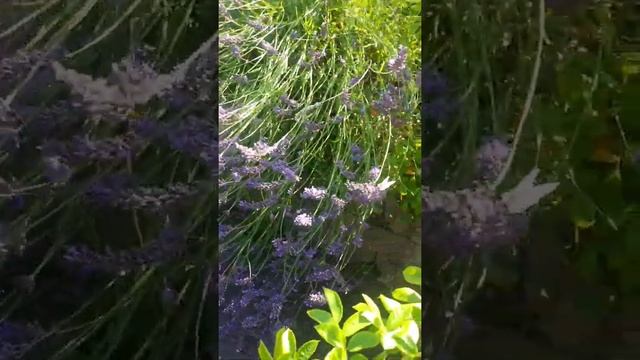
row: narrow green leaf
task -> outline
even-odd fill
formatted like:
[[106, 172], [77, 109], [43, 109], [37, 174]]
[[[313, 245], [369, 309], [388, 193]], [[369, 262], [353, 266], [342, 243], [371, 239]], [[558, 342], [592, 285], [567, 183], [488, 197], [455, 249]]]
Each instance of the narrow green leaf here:
[[263, 341], [260, 341], [258, 349], [259, 360], [273, 360], [273, 358], [270, 353]]
[[352, 354], [349, 359], [350, 360], [368, 360], [368, 358], [361, 354], [357, 353], [358, 354]]
[[379, 341], [378, 337], [375, 333], [368, 331], [364, 331], [357, 333], [351, 337], [348, 343], [347, 348], [350, 352], [356, 352], [365, 349], [374, 347], [378, 345]]
[[338, 293], [328, 288], [324, 288], [324, 294], [330, 309], [332, 316], [338, 324], [341, 320], [343, 315], [343, 306], [340, 298]]

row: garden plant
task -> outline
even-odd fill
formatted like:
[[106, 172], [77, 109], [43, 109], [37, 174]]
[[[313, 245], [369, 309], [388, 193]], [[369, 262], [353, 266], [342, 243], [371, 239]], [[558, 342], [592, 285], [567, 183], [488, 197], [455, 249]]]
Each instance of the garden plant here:
[[0, 330], [0, 359], [212, 359], [255, 359], [259, 338], [270, 344], [279, 327], [305, 321], [304, 309], [324, 305], [323, 286], [345, 294], [356, 291], [361, 277], [341, 272], [367, 240], [367, 221], [385, 201], [399, 204], [409, 222], [420, 217], [420, 2], [348, 1], [53, 0], [49, 1], [9, 1], [0, 3]]
[[[341, 327], [344, 310], [340, 297], [335, 291], [325, 288], [323, 290], [330, 312], [318, 309], [310, 309], [307, 313], [317, 324], [315, 330], [332, 348], [323, 358], [328, 360], [347, 359], [363, 360], [370, 358], [361, 353], [380, 346], [383, 350], [374, 355], [374, 359], [390, 359], [398, 357], [405, 359], [421, 359], [420, 335], [422, 318], [422, 299], [419, 292], [409, 287], [393, 289], [392, 298], [382, 295], [378, 296], [389, 316], [385, 320], [375, 302], [367, 294], [361, 294], [365, 301], [352, 306], [357, 311], [347, 318]], [[297, 348], [294, 330], [282, 327], [276, 335], [274, 353], [270, 353], [265, 344], [261, 341], [258, 348], [258, 354], [261, 360], [288, 359], [309, 360], [317, 350], [319, 340], [310, 340]], [[410, 266], [403, 271], [403, 277], [409, 284], [420, 286], [422, 277], [420, 267]]]
[[253, 358], [258, 340], [271, 341], [282, 326], [295, 327], [305, 308], [325, 304], [322, 287], [345, 293], [353, 290], [358, 278], [341, 273], [355, 253], [366, 241], [367, 220], [385, 198], [403, 204], [407, 219], [417, 218], [420, 206], [419, 165], [420, 133], [419, 118], [420, 6], [419, 2], [401, 1], [394, 7], [383, 1], [222, 1], [220, 5], [220, 55], [219, 254], [220, 338], [222, 347], [229, 347], [229, 356]]
[[425, 280], [425, 344], [431, 357], [439, 359], [515, 358], [522, 359], [612, 358], [629, 359], [640, 357], [638, 342], [633, 337], [638, 307], [638, 173], [638, 95], [639, 10], [637, 2], [562, 0], [509, 1], [439, 0], [429, 2], [426, 9], [427, 62], [423, 65], [423, 123], [424, 157], [423, 236]]

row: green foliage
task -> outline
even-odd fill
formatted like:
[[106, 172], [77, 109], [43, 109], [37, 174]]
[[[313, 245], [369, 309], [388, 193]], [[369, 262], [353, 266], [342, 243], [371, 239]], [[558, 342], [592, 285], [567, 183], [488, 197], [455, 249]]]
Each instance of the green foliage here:
[[[361, 351], [369, 351], [381, 347], [382, 351], [376, 354], [374, 359], [398, 359], [398, 355], [403, 359], [421, 359], [420, 331], [421, 321], [421, 296], [419, 292], [409, 287], [395, 289], [392, 293], [392, 299], [383, 295], [377, 297], [388, 315], [384, 319], [379, 307], [368, 295], [362, 294], [364, 301], [357, 304], [352, 307], [356, 312], [352, 314], [340, 325], [343, 315], [343, 307], [341, 299], [335, 291], [325, 288], [324, 294], [331, 312], [318, 309], [313, 309], [307, 312], [310, 317], [319, 324], [315, 326], [316, 333], [333, 348], [325, 355], [324, 360], [360, 360], [369, 358]], [[260, 360], [308, 360], [314, 354], [319, 343], [318, 339], [309, 341], [296, 351], [294, 334], [291, 329], [281, 328], [276, 335], [274, 354], [270, 354], [264, 343], [260, 341], [258, 349]], [[403, 272], [406, 281], [414, 285], [420, 285], [421, 268], [410, 265]]]
[[[640, 191], [640, 107], [639, 26], [637, 9], [630, 2], [605, 0], [596, 2], [584, 1], [549, 1], [545, 19], [546, 41], [542, 53], [542, 63], [533, 102], [507, 182], [519, 178], [535, 164], [561, 185], [552, 197], [553, 210], [540, 209], [532, 219], [530, 235], [517, 247], [525, 249], [529, 260], [523, 262], [516, 257], [484, 258], [479, 266], [451, 265], [442, 278], [443, 282], [458, 281], [465, 291], [456, 286], [443, 286], [443, 312], [451, 308], [465, 309], [464, 302], [478, 297], [466, 293], [474, 283], [484, 283], [508, 292], [520, 285], [563, 288], [562, 299], [573, 303], [582, 313], [573, 320], [579, 328], [596, 314], [623, 318], [635, 313], [624, 308], [624, 304], [636, 302], [640, 287], [637, 274], [640, 255], [638, 243]], [[430, 42], [429, 63], [448, 78], [459, 101], [458, 115], [445, 124], [442, 134], [452, 134], [441, 141], [426, 144], [428, 152], [438, 148], [438, 160], [458, 171], [440, 169], [442, 185], [430, 180], [429, 186], [455, 187], [469, 182], [468, 168], [472, 167], [474, 151], [483, 136], [513, 134], [530, 85], [538, 34], [538, 2], [515, 1], [435, 0], [428, 4], [427, 20], [433, 27], [427, 29]], [[546, 313], [517, 304], [541, 317], [556, 318], [554, 313]], [[451, 348], [456, 345], [437, 343], [437, 347]], [[441, 334], [443, 339], [456, 338], [451, 334]], [[550, 308], [555, 308], [554, 297], [551, 293]], [[562, 15], [556, 12], [555, 6], [564, 8]], [[572, 279], [566, 287], [563, 282], [565, 278]]]
[[[221, 38], [233, 36], [244, 39], [239, 46], [240, 56], [234, 56], [229, 46], [220, 45], [220, 106], [225, 109], [233, 109], [234, 116], [221, 126], [220, 138], [241, 138], [249, 143], [263, 138], [270, 145], [286, 137], [292, 139], [287, 160], [299, 170], [304, 186], [325, 186], [329, 194], [343, 195], [346, 181], [335, 164], [340, 161], [360, 179], [374, 166], [381, 168], [381, 179], [388, 176], [396, 182], [389, 193], [390, 197], [415, 217], [420, 209], [419, 163], [420, 159], [420, 92], [413, 78], [420, 68], [420, 3], [404, 1], [391, 4], [383, 1], [300, 1], [259, 1], [246, 3], [240, 6], [232, 2], [222, 2], [232, 16], [220, 19]], [[272, 247], [272, 240], [282, 235], [284, 225], [272, 226], [275, 221], [284, 224], [282, 208], [296, 204], [286, 203], [247, 216], [221, 247], [220, 252], [234, 250], [234, 263], [251, 262], [258, 273], [268, 258], [250, 259], [246, 249], [260, 248], [265, 255]], [[372, 111], [372, 105], [391, 84], [402, 87], [401, 110], [395, 119]], [[400, 44], [408, 48], [407, 69], [412, 73], [407, 81], [399, 81], [397, 76], [388, 71], [387, 62], [397, 54]], [[273, 111], [283, 93], [298, 101], [301, 108], [289, 117], [282, 118]], [[331, 241], [338, 236], [336, 230], [309, 233], [304, 241], [311, 246]], [[238, 201], [244, 196], [253, 196], [240, 181], [228, 184], [229, 202]], [[279, 56], [262, 56], [261, 41], [267, 41], [279, 50]], [[302, 67], [302, 62], [310, 61], [309, 53], [322, 52], [325, 57], [312, 67]], [[354, 144], [363, 150], [364, 158], [357, 162], [351, 161], [351, 149]], [[282, 186], [273, 197], [291, 199], [288, 186]], [[362, 207], [353, 217], [359, 219], [367, 218], [373, 209]], [[242, 24], [258, 20], [265, 25], [265, 31]], [[317, 132], [309, 133], [305, 123], [323, 124]], [[235, 80], [237, 75], [245, 75], [250, 81], [242, 86]], [[347, 92], [353, 105], [348, 107], [342, 99], [343, 92]], [[322, 212], [328, 201], [318, 202], [314, 212]], [[218, 222], [228, 224], [230, 219], [222, 211]], [[341, 260], [339, 268], [349, 261], [350, 251]], [[401, 126], [392, 125], [398, 119]], [[290, 272], [299, 270], [292, 266]]]

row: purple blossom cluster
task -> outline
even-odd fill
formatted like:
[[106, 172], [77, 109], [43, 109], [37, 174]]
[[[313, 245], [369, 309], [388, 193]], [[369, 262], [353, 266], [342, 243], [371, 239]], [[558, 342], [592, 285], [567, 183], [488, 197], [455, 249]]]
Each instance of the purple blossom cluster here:
[[87, 195], [89, 199], [103, 206], [107, 206], [124, 209], [139, 209], [145, 211], [156, 213], [166, 213], [168, 210], [186, 202], [198, 194], [198, 187], [190, 184], [174, 184], [164, 187], [127, 187], [120, 183], [107, 180], [93, 185], [88, 191]]
[[[272, 222], [284, 213], [284, 223], [289, 225], [283, 232], [271, 239], [267, 264], [268, 270], [264, 269], [253, 275], [250, 281], [246, 279], [246, 269], [241, 271], [246, 281], [232, 280], [226, 272], [219, 274], [221, 300], [220, 311], [220, 323], [225, 325], [224, 332], [242, 341], [257, 338], [269, 338], [276, 329], [273, 325], [286, 323], [292, 314], [279, 313], [279, 309], [286, 304], [288, 308], [321, 303], [320, 297], [310, 295], [310, 301], [304, 301], [308, 292], [314, 293], [319, 286], [330, 286], [342, 278], [334, 263], [330, 266], [326, 261], [332, 257], [337, 260], [348, 247], [362, 246], [361, 229], [357, 222], [340, 226], [333, 242], [325, 248], [319, 247], [310, 230], [320, 227], [328, 234], [345, 219], [341, 216], [351, 204], [368, 206], [380, 201], [389, 183], [371, 183], [374, 194], [357, 191], [369, 182], [345, 186], [346, 197], [333, 192], [330, 188], [319, 186], [304, 186], [295, 191], [295, 186], [305, 180], [298, 169], [288, 163], [287, 156], [290, 152], [290, 142], [286, 138], [272, 144], [261, 138], [250, 145], [243, 145], [234, 140], [222, 140], [226, 145], [220, 157], [220, 184], [230, 184], [220, 188], [224, 194], [245, 193], [237, 202], [222, 202], [220, 208], [221, 214], [229, 214], [220, 220], [223, 225], [219, 233], [222, 251], [233, 251], [234, 245], [226, 239], [239, 240], [243, 233], [234, 231], [240, 229], [247, 216], [258, 217], [267, 212]], [[286, 284], [281, 283], [285, 278], [300, 279]], [[379, 175], [380, 168], [373, 168], [373, 173]], [[263, 309], [276, 309], [267, 313]], [[285, 273], [283, 269], [291, 272], [291, 276]], [[236, 347], [243, 348], [244, 344], [240, 343]], [[260, 246], [252, 250], [257, 252]]]
[[476, 154], [476, 171], [480, 180], [489, 182], [495, 180], [498, 176], [504, 165], [512, 148], [505, 142], [498, 138], [490, 138], [481, 145]]
[[497, 138], [488, 138], [478, 149], [476, 153], [476, 179], [474, 186], [457, 190], [435, 190], [425, 187], [423, 191], [423, 227], [428, 230], [424, 233], [425, 240], [443, 247], [448, 252], [461, 255], [468, 254], [477, 248], [488, 249], [516, 243], [526, 233], [528, 225], [528, 218], [525, 212], [514, 211], [508, 203], [509, 199], [497, 194], [491, 184], [505, 165], [510, 149], [506, 143]]
[[385, 91], [381, 94], [379, 99], [374, 102], [372, 106], [375, 110], [384, 115], [390, 115], [395, 112], [399, 110], [401, 105], [400, 99], [401, 95], [401, 90], [397, 87], [393, 85], [389, 85]]
[[233, 346], [237, 352], [248, 349], [256, 339], [265, 338], [287, 323], [283, 309], [287, 303], [287, 299], [282, 293], [282, 285], [277, 281], [273, 281], [280, 272], [277, 266], [272, 265], [269, 270], [277, 272], [269, 276], [262, 276], [251, 274], [247, 269], [241, 269], [230, 275], [219, 273], [219, 336], [230, 340], [224, 346]]
[[401, 74], [405, 71], [407, 67], [407, 63], [408, 49], [406, 46], [400, 46], [397, 55], [388, 62], [388, 67], [391, 72], [397, 75]]
[[[344, 280], [336, 267], [323, 261], [320, 253], [311, 248], [306, 248], [302, 242], [291, 239], [280, 238], [273, 240], [273, 246], [276, 256], [269, 261], [261, 272], [253, 273], [246, 267], [236, 268], [233, 273], [223, 271], [226, 267], [224, 262], [220, 264], [218, 279], [220, 336], [229, 339], [223, 346], [233, 346], [239, 353], [259, 339], [266, 339], [281, 327], [290, 325], [292, 317], [298, 306], [319, 307], [326, 303], [323, 294], [317, 290], [323, 286], [328, 286], [344, 291], [349, 286]], [[288, 273], [287, 256], [303, 253], [299, 266], [312, 268], [305, 278], [299, 278]], [[289, 283], [285, 288], [284, 279], [288, 279]], [[303, 299], [301, 305], [299, 299]]]
[[90, 139], [86, 136], [76, 135], [67, 142], [55, 141], [48, 141], [41, 146], [41, 151], [44, 158], [57, 158], [61, 161], [72, 166], [80, 165], [93, 162], [123, 161], [133, 155], [135, 145], [129, 140], [122, 137], [116, 137], [96, 140]]
[[491, 248], [515, 243], [527, 230], [527, 221], [524, 215], [510, 213], [506, 204], [487, 187], [480, 187], [473, 189], [464, 189], [456, 191], [434, 191], [427, 189], [423, 195], [423, 215], [428, 224], [425, 228], [429, 230], [425, 236], [429, 238], [429, 233], [437, 234], [432, 240], [459, 254], [465, 254], [476, 248]]
[[114, 251], [107, 249], [103, 254], [92, 250], [85, 246], [72, 246], [67, 249], [64, 257], [66, 261], [78, 265], [82, 268], [89, 271], [102, 271], [115, 274], [132, 271], [146, 265], [158, 265], [172, 260], [181, 255], [185, 248], [185, 241], [184, 236], [178, 229], [170, 228], [166, 228], [161, 231], [157, 238], [140, 248], [131, 250]]

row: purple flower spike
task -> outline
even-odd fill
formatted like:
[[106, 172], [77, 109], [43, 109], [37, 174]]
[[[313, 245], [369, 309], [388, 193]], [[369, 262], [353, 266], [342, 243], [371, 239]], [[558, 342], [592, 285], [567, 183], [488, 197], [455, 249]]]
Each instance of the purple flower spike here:
[[487, 181], [492, 181], [496, 179], [509, 155], [511, 149], [506, 143], [496, 138], [492, 138], [483, 144], [477, 151], [476, 158], [477, 170], [481, 179]]
[[392, 58], [388, 63], [388, 67], [391, 72], [399, 76], [406, 68], [407, 53], [408, 49], [404, 46], [400, 46], [396, 57]]
[[297, 215], [294, 219], [294, 224], [297, 226], [305, 228], [310, 227], [313, 225], [314, 221], [313, 217], [311, 215], [304, 213]]
[[309, 187], [304, 189], [302, 194], [301, 196], [303, 199], [320, 200], [327, 196], [327, 190], [324, 188]]
[[317, 291], [319, 292], [314, 292], [310, 293], [304, 303], [307, 307], [312, 308], [317, 308], [325, 306], [327, 304], [326, 299], [323, 294], [324, 293]]

